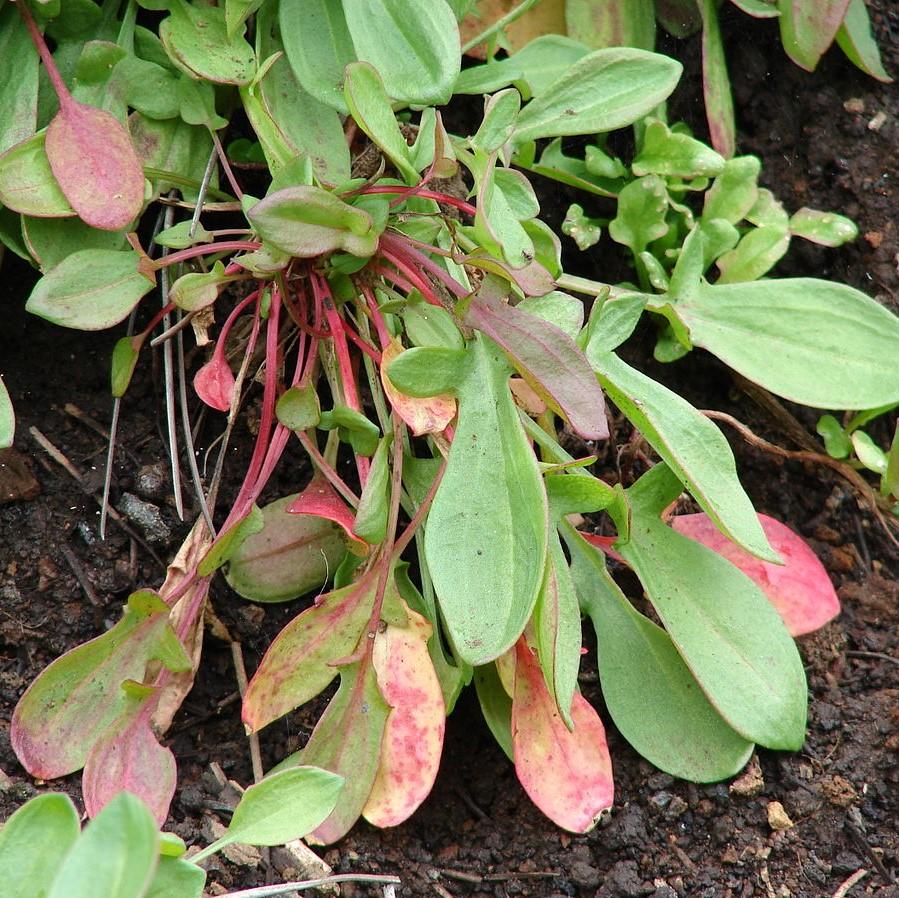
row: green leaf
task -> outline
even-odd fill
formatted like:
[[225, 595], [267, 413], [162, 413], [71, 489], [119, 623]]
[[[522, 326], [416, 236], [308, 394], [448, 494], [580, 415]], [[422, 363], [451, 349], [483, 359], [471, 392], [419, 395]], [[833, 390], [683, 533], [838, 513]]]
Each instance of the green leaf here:
[[286, 427], [297, 432], [317, 426], [320, 420], [321, 410], [317, 391], [312, 384], [300, 384], [285, 391], [278, 399], [276, 406], [276, 414], [279, 422]]
[[38, 281], [26, 304], [27, 311], [58, 325], [83, 330], [99, 330], [108, 328], [124, 319], [144, 295], [154, 289], [154, 284], [139, 271], [140, 257], [136, 252], [95, 249], [86, 249], [73, 253], [53, 268]]
[[261, 532], [264, 526], [264, 518], [261, 510], [254, 504], [247, 515], [227, 530], [219, 534], [199, 564], [197, 569], [199, 576], [204, 577], [208, 576], [232, 558], [235, 553], [250, 536]]
[[644, 132], [642, 147], [632, 163], [633, 173], [638, 176], [654, 174], [666, 177], [690, 179], [702, 176], [716, 176], [723, 170], [725, 161], [719, 154], [700, 141], [685, 134], [672, 132], [664, 122], [654, 119], [649, 121]]
[[40, 217], [61, 218], [76, 215], [52, 173], [45, 149], [46, 132], [42, 131], [8, 149], [0, 157], [0, 204], [22, 214]]
[[371, 545], [378, 545], [385, 539], [387, 532], [390, 483], [390, 472], [389, 461], [392, 438], [386, 437], [381, 439], [372, 459], [370, 471], [361, 495], [353, 531], [356, 535]]
[[373, 455], [377, 449], [380, 436], [380, 429], [362, 413], [348, 407], [337, 405], [332, 410], [323, 412], [320, 417], [319, 427], [324, 430], [339, 429], [340, 437], [342, 441], [350, 443], [357, 453], [367, 456]]
[[171, 249], [183, 249], [200, 243], [211, 243], [214, 239], [213, 235], [198, 222], [194, 224], [193, 220], [185, 220], [165, 229], [155, 236], [156, 245], [167, 247]]
[[556, 290], [544, 296], [538, 296], [528, 297], [518, 303], [516, 309], [535, 316], [555, 326], [568, 335], [572, 340], [576, 339], [583, 326], [584, 307], [582, 302], [569, 294]]
[[177, 673], [191, 668], [191, 664], [168, 622], [169, 608], [155, 592], [137, 591], [130, 596], [121, 620], [106, 633], [71, 650], [48, 666], [32, 683], [18, 702], [12, 717], [10, 740], [18, 758], [33, 776], [50, 779], [81, 769], [98, 736], [123, 712], [129, 700], [120, 686], [125, 679], [142, 682], [148, 662], [156, 658]]
[[15, 5], [7, 4], [0, 11], [0, 109], [4, 112], [0, 127], [0, 153], [32, 136], [37, 129], [38, 80], [39, 58], [24, 21]]
[[2, 377], [0, 377], [0, 449], [6, 449], [13, 445], [15, 430], [15, 416], [11, 400], [7, 389], [3, 381]]
[[195, 198], [212, 148], [212, 140], [206, 127], [191, 125], [180, 119], [157, 121], [137, 113], [129, 117], [129, 126], [136, 151], [144, 167], [151, 170], [146, 173], [153, 186], [154, 197], [164, 193], [177, 186], [188, 200]]
[[[357, 57], [344, 15], [343, 5], [332, 0], [280, 0], [278, 7], [280, 30], [285, 52], [291, 67], [302, 87], [318, 100], [342, 113], [348, 112], [343, 92], [344, 71], [347, 64], [356, 61]], [[303, 27], [296, 27], [301, 22]]]
[[858, 228], [852, 220], [844, 216], [829, 212], [822, 212], [818, 210], [803, 207], [791, 216], [789, 220], [789, 230], [792, 235], [801, 237], [817, 244], [829, 247], [837, 247], [858, 238]]
[[114, 346], [111, 362], [111, 392], [114, 397], [120, 397], [124, 395], [129, 385], [139, 357], [140, 345], [135, 346], [134, 338], [125, 336], [119, 339]]
[[790, 242], [790, 232], [777, 225], [761, 227], [751, 230], [742, 237], [736, 247], [718, 258], [717, 265], [721, 273], [717, 284], [729, 284], [756, 280], [764, 276], [786, 253]]
[[780, 396], [802, 404], [824, 409], [869, 408], [899, 402], [899, 372], [892, 359], [899, 340], [899, 319], [875, 301], [849, 286], [816, 279], [793, 278], [725, 285], [702, 285], [694, 297], [677, 305], [677, 313], [689, 329], [693, 342], [716, 355], [739, 373]]
[[565, 155], [562, 151], [562, 140], [558, 137], [546, 146], [537, 162], [528, 166], [530, 171], [556, 180], [592, 194], [609, 197], [617, 196], [624, 184], [620, 177], [598, 176], [591, 172], [588, 165], [584, 160]]
[[874, 442], [868, 434], [863, 431], [857, 430], [851, 434], [851, 442], [857, 458], [866, 469], [883, 476], [887, 469], [887, 456]]
[[377, 236], [374, 232], [371, 216], [366, 212], [345, 203], [333, 194], [315, 186], [298, 186], [275, 191], [250, 209], [247, 216], [263, 240], [296, 257], [310, 258], [334, 251], [342, 250], [363, 258], [371, 257], [377, 247]]
[[616, 217], [609, 223], [609, 234], [616, 242], [629, 246], [634, 253], [642, 252], [648, 244], [668, 234], [666, 219], [668, 207], [668, 195], [665, 183], [661, 178], [655, 175], [649, 175], [630, 182], [619, 194]]
[[883, 477], [881, 488], [882, 492], [893, 497], [899, 498], [899, 425], [898, 423], [887, 455], [887, 465]]
[[779, 16], [780, 12], [777, 8], [777, 0], [731, 0], [731, 2], [747, 14], [759, 18], [770, 18]]
[[778, 613], [762, 591], [748, 577], [715, 552], [682, 536], [661, 522], [658, 515], [680, 493], [681, 483], [664, 464], [653, 468], [628, 490], [633, 517], [629, 541], [616, 541], [615, 548], [636, 572], [672, 641], [718, 713], [744, 738], [771, 748], [795, 750], [801, 747], [805, 737], [807, 689], [801, 658]]
[[514, 762], [511, 727], [512, 699], [504, 688], [497, 672], [495, 664], [492, 663], [475, 668], [473, 677], [480, 706], [486, 722], [497, 742], [510, 761]]
[[228, 39], [233, 41], [241, 32], [241, 28], [246, 22], [263, 4], [263, 0], [225, 0], [225, 13], [226, 27]]
[[513, 170], [497, 168], [498, 153], [493, 153], [489, 159], [478, 184], [477, 205], [475, 224], [482, 242], [496, 255], [502, 255], [513, 268], [520, 268], [528, 264], [534, 257], [534, 245], [522, 225], [522, 221], [536, 216], [539, 211], [539, 205], [532, 188], [522, 173]]
[[636, 427], [726, 535], [757, 557], [776, 562], [780, 559], [767, 542], [751, 502], [740, 484], [733, 455], [727, 440], [715, 425], [680, 396], [623, 362], [611, 352], [595, 352], [588, 345], [587, 354], [609, 397]]
[[584, 214], [583, 207], [577, 204], [571, 204], [568, 209], [561, 226], [562, 233], [572, 238], [576, 243], [579, 249], [583, 251], [593, 246], [600, 241], [601, 233], [601, 226], [598, 219], [591, 218]]
[[388, 375], [392, 384], [403, 393], [415, 397], [435, 396], [455, 390], [465, 373], [468, 363], [468, 357], [464, 350], [432, 347], [414, 347], [403, 352], [389, 366]]
[[180, 858], [160, 856], [154, 877], [144, 898], [202, 898], [203, 888], [206, 882], [206, 871], [195, 864]]
[[677, 84], [682, 68], [676, 61], [664, 56], [636, 49], [614, 48], [598, 50], [584, 57], [572, 66], [543, 93], [526, 105], [519, 116], [514, 138], [519, 143], [544, 137], [553, 137], [611, 131], [629, 125], [648, 113], [667, 98]]
[[158, 860], [158, 834], [156, 824], [150, 812], [139, 799], [124, 791], [109, 803], [95, 819], [89, 823], [81, 837], [66, 857], [48, 893], [46, 898], [143, 898], [152, 880]]
[[644, 310], [647, 298], [644, 294], [632, 293], [594, 304], [586, 328], [578, 339], [579, 345], [587, 347], [588, 360], [597, 353], [610, 352], [615, 349], [631, 336]]
[[759, 158], [752, 156], [741, 156], [727, 160], [723, 172], [715, 180], [705, 195], [702, 217], [704, 221], [721, 218], [735, 225], [746, 217], [755, 204], [758, 196], [757, 180], [761, 166]]
[[46, 895], [65, 857], [80, 835], [79, 816], [71, 800], [66, 794], [46, 793], [33, 798], [17, 810], [0, 829], [0, 868], [5, 898], [31, 898]]
[[521, 104], [521, 97], [517, 90], [508, 89], [491, 96], [486, 102], [483, 120], [476, 133], [470, 140], [472, 146], [488, 154], [498, 151], [511, 139]]
[[823, 438], [826, 451], [831, 457], [839, 459], [848, 458], [852, 451], [852, 443], [844, 429], [833, 415], [827, 414], [820, 417], [816, 426], [816, 432]]
[[250, 83], [255, 71], [256, 60], [253, 49], [242, 36], [229, 37], [224, 8], [204, 4], [195, 6], [183, 0], [175, 0], [170, 7], [170, 16], [159, 25], [159, 35], [169, 56], [175, 64], [193, 78], [221, 84], [244, 85]]
[[122, 250], [125, 246], [126, 241], [123, 233], [92, 228], [77, 217], [60, 219], [22, 217], [22, 234], [30, 253], [39, 264], [42, 271], [46, 272], [77, 251], [87, 249]]
[[376, 69], [366, 61], [348, 64], [345, 71], [344, 95], [351, 114], [359, 126], [384, 153], [411, 185], [418, 180], [418, 174], [410, 160], [410, 148], [401, 132], [381, 77]]
[[568, 35], [592, 48], [623, 46], [653, 50], [655, 43], [655, 12], [653, 0], [608, 0], [598, 3], [593, 0], [565, 0], [565, 17]]
[[464, 340], [451, 313], [439, 306], [435, 306], [414, 295], [401, 313], [406, 334], [415, 347], [440, 347], [452, 350], [460, 350], [464, 348]]
[[416, 105], [442, 105], [450, 100], [454, 83], [459, 74], [461, 59], [459, 32], [455, 16], [445, 0], [430, 0], [426, 3], [409, 3], [405, 0], [342, 0], [346, 24], [359, 59], [372, 64], [380, 73], [387, 93], [393, 100]]
[[233, 280], [233, 276], [226, 275], [224, 266], [221, 261], [216, 261], [211, 272], [190, 272], [178, 278], [171, 287], [168, 300], [185, 311], [192, 312], [201, 310], [213, 304], [218, 298], [222, 286]]
[[878, 46], [873, 34], [869, 15], [864, 0], [850, 0], [844, 19], [836, 37], [837, 42], [848, 58], [861, 70], [883, 82], [889, 82], [893, 80], [883, 67]]
[[699, 0], [703, 22], [702, 43], [703, 77], [703, 90], [706, 113], [712, 145], [725, 158], [732, 157], [736, 149], [736, 128], [732, 93], [727, 68], [727, 62], [721, 35], [717, 7], [714, 0]]
[[778, 0], [780, 33], [783, 47], [788, 56], [798, 65], [808, 71], [813, 71], [824, 53], [834, 40], [847, 11], [849, 0]]
[[344, 785], [344, 777], [313, 766], [297, 766], [274, 772], [246, 790], [234, 811], [229, 827], [224, 836], [204, 850], [204, 855], [235, 842], [258, 846], [273, 846], [287, 843], [305, 836], [319, 826], [333, 810]]
[[561, 524], [572, 560], [571, 571], [582, 608], [590, 617], [597, 636], [599, 672], [605, 704], [616, 726], [631, 745], [651, 763], [674, 776], [696, 782], [714, 782], [734, 775], [748, 761], [754, 745], [737, 734], [712, 707], [666, 632], [634, 609], [607, 571], [601, 552], [586, 542], [570, 523]]
[[[483, 337], [476, 337], [469, 348], [470, 362], [456, 388], [460, 405], [459, 418], [446, 470], [428, 516], [425, 537], [425, 552], [447, 631], [458, 655], [472, 665], [485, 663], [503, 653], [516, 641], [531, 613], [541, 584], [547, 545], [547, 503], [536, 459], [524, 434], [507, 385], [509, 367], [499, 348]], [[473, 478], [474, 470], [489, 472], [489, 476]]]

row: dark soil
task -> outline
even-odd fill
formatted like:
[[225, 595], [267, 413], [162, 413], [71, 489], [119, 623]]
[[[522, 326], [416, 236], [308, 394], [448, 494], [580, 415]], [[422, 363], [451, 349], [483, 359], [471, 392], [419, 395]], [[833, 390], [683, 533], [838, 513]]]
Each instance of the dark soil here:
[[[614, 811], [604, 825], [584, 837], [561, 833], [530, 804], [468, 696], [450, 718], [442, 771], [431, 797], [406, 825], [384, 832], [362, 824], [323, 856], [336, 872], [384, 872], [402, 876], [402, 895], [503, 896], [597, 895], [603, 898], [745, 898], [899, 897], [899, 834], [899, 553], [851, 489], [826, 469], [783, 460], [735, 440], [743, 481], [759, 510], [785, 521], [811, 541], [831, 572], [844, 605], [840, 619], [801, 641], [811, 692], [809, 732], [804, 750], [791, 755], [760, 751], [749, 775], [734, 783], [701, 786], [675, 781], [638, 758], [607, 720], [617, 788]], [[0, 359], [20, 419], [16, 446], [26, 472], [0, 484], [0, 499], [19, 490], [19, 499], [0, 506], [0, 820], [44, 785], [27, 777], [9, 748], [9, 717], [22, 690], [50, 660], [114, 623], [126, 595], [137, 585], [161, 582], [163, 566], [188, 529], [173, 514], [165, 469], [158, 385], [147, 372], [124, 403], [122, 447], [114, 460], [114, 501], [129, 492], [161, 510], [151, 533], [132, 519], [129, 533], [113, 522], [106, 542], [98, 541], [98, 491], [105, 462], [105, 439], [64, 405], [72, 402], [93, 422], [109, 421], [107, 363], [113, 337], [54, 330], [21, 310], [33, 275], [8, 259], [2, 288], [5, 313]], [[813, 76], [792, 67], [779, 52], [773, 27], [740, 16], [727, 24], [742, 149], [764, 158], [763, 179], [791, 210], [805, 205], [844, 212], [858, 220], [862, 236], [854, 245], [828, 251], [797, 241], [777, 273], [829, 277], [847, 282], [899, 308], [899, 236], [896, 223], [899, 135], [899, 90], [867, 79], [833, 53]], [[211, 817], [226, 821], [223, 792], [208, 765], [217, 761], [227, 776], [245, 784], [252, 780], [229, 647], [208, 636], [202, 672], [167, 738], [179, 760], [180, 783], [168, 826], [190, 841], [208, 842]], [[772, 441], [796, 449], [774, 418], [735, 388], [724, 368], [698, 352], [677, 366], [651, 369], [701, 407], [726, 410]], [[238, 601], [221, 582], [211, 592], [216, 611], [241, 644], [250, 670], [297, 606], [256, 606]], [[223, 863], [210, 876], [210, 893], [292, 877], [291, 861], [275, 850], [270, 863], [256, 854]], [[262, 746], [268, 762], [303, 743], [315, 719], [313, 708], [264, 733]], [[677, 49], [689, 69], [678, 105], [701, 128], [696, 102], [698, 45], [689, 41]], [[891, 70], [899, 73], [899, 18], [884, 1], [878, 7], [880, 35]], [[84, 475], [80, 483], [36, 442], [34, 426]], [[273, 487], [273, 495], [298, 489], [304, 474], [296, 461]], [[602, 704], [589, 657], [582, 686], [587, 697]], [[77, 776], [52, 785], [78, 797]], [[790, 822], [777, 823], [775, 803], [780, 803]], [[364, 887], [344, 886], [344, 895], [366, 894]], [[808, 429], [815, 419], [793, 410]]]

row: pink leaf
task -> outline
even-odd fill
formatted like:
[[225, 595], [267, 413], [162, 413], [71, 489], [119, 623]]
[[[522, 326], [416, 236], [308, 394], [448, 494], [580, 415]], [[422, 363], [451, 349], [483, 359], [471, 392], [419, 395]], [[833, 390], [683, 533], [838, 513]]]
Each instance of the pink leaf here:
[[758, 516], [768, 541], [784, 560], [784, 565], [771, 564], [755, 558], [725, 537], [705, 513], [675, 516], [670, 522], [675, 530], [713, 550], [732, 563], [753, 580], [765, 593], [783, 619], [791, 635], [796, 636], [811, 632], [821, 627], [840, 613], [839, 600], [825, 568], [805, 541], [782, 523], [765, 515]]
[[235, 386], [235, 379], [223, 355], [216, 351], [211, 360], [201, 367], [195, 375], [193, 385], [197, 394], [204, 403], [219, 411], [226, 412], [230, 410], [231, 399]]
[[388, 346], [383, 349], [380, 368], [381, 380], [386, 394], [392, 407], [417, 437], [427, 433], [441, 433], [456, 415], [456, 401], [450, 394], [444, 394], [422, 398], [411, 397], [397, 390], [387, 375], [388, 366], [403, 352], [402, 344], [395, 337]]
[[522, 636], [516, 646], [516, 668], [512, 715], [512, 736], [516, 773], [524, 789], [537, 807], [560, 827], [573, 832], [583, 833], [593, 828], [602, 813], [612, 806], [614, 794], [611, 763], [603, 725], [596, 712], [579, 692], [574, 694], [571, 709], [574, 730], [566, 727], [547, 688], [536, 656]]
[[390, 709], [382, 742], [380, 763], [373, 787], [362, 813], [369, 822], [380, 827], [394, 826], [408, 819], [430, 792], [437, 774], [442, 751], [446, 712], [441, 687], [427, 648], [432, 629], [431, 624], [404, 604], [409, 625], [404, 628], [389, 624], [376, 637], [373, 649], [373, 661], [380, 690]]
[[288, 508], [288, 513], [314, 515], [334, 522], [344, 530], [349, 541], [350, 551], [357, 555], [367, 555], [369, 544], [354, 534], [355, 517], [352, 511], [337, 493], [323, 474], [317, 472], [308, 485], [298, 497]]
[[125, 229], [141, 213], [144, 197], [144, 173], [128, 133], [121, 123], [107, 111], [86, 105], [68, 97], [61, 99], [61, 108], [48, 127], [45, 148], [52, 172], [66, 198], [82, 220], [95, 228], [114, 231]]
[[131, 713], [118, 718], [106, 729], [95, 743], [85, 763], [82, 784], [85, 807], [89, 816], [95, 817], [109, 801], [122, 791], [128, 791], [138, 796], [147, 804], [160, 826], [164, 825], [176, 786], [177, 775], [175, 757], [169, 749], [159, 744], [151, 728], [145, 704], [148, 699], [152, 699], [152, 691], [134, 684], [136, 689], [147, 690], [143, 700], [137, 699]]
[[590, 534], [580, 531], [580, 535], [589, 543], [602, 551], [608, 557], [622, 564], [627, 564], [623, 557], [612, 547], [618, 536], [605, 536], [598, 534]]

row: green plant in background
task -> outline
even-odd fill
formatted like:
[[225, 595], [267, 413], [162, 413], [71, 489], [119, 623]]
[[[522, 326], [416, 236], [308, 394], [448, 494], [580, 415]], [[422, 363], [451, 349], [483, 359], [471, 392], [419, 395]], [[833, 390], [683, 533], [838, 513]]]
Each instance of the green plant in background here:
[[[24, 693], [13, 715], [11, 741], [26, 770], [45, 779], [83, 770], [84, 805], [98, 820], [123, 788], [140, 796], [161, 825], [176, 788], [176, 758], [158, 741], [189, 689], [199, 663], [209, 582], [220, 569], [237, 592], [255, 602], [284, 601], [331, 583], [271, 644], [245, 693], [243, 719], [254, 732], [338, 684], [307, 744], [268, 773], [274, 778], [312, 765], [344, 778], [343, 790], [309, 839], [334, 843], [360, 818], [388, 827], [407, 819], [430, 792], [441, 756], [445, 720], [463, 687], [474, 681], [486, 720], [535, 804], [562, 827], [586, 832], [613, 802], [613, 774], [602, 721], [578, 689], [582, 612], [596, 628], [603, 695], [617, 728], [652, 763], [680, 777], [707, 782], [738, 772], [756, 745], [797, 750], [804, 740], [807, 686], [793, 636], [822, 625], [840, 608], [826, 574], [800, 538], [756, 514], [738, 479], [732, 452], [717, 426], [678, 395], [624, 362], [617, 353], [645, 311], [663, 324], [660, 354], [673, 358], [697, 344], [777, 394], [824, 409], [899, 404], [899, 377], [888, 362], [899, 335], [898, 319], [855, 289], [814, 279], [756, 280], [792, 234], [846, 234], [846, 220], [786, 211], [756, 184], [757, 160], [724, 158], [653, 115], [675, 87], [681, 66], [664, 56], [631, 47], [591, 50], [568, 39], [544, 37], [510, 58], [461, 71], [457, 20], [470, 4], [381, 0], [228, 2], [222, 7], [144, 1], [163, 17], [157, 34], [143, 27], [137, 4], [62, 3], [0, 9], [24, 59], [20, 80], [0, 162], [3, 240], [42, 269], [27, 308], [55, 324], [92, 331], [138, 320], [112, 351], [112, 392], [119, 402], [149, 341], [183, 349], [185, 324], [204, 342], [215, 321], [215, 344], [193, 378], [194, 394], [232, 426], [249, 391], [262, 392], [257, 439], [239, 491], [222, 515], [194, 471], [201, 516], [158, 589], [133, 592], [116, 626], [53, 662]], [[590, 281], [562, 271], [558, 238], [544, 222], [527, 171], [561, 178], [618, 201], [609, 232], [634, 252], [639, 286]], [[605, 400], [611, 400], [659, 457], [635, 482], [610, 484], [592, 472], [594, 444], [610, 438]], [[300, 492], [257, 506], [273, 471], [298, 448], [310, 458], [315, 476]], [[456, 93], [485, 93], [483, 118], [472, 135], [449, 134], [436, 107]], [[663, 627], [638, 611], [608, 574], [607, 554], [634, 569]], [[223, 146], [238, 110], [253, 127], [233, 151], [265, 165], [248, 193]], [[634, 125], [642, 139], [628, 164], [607, 154], [604, 134]], [[583, 161], [566, 162], [559, 140], [569, 135], [596, 138]], [[572, 519], [602, 512], [612, 538], [580, 533]], [[573, 211], [566, 228], [587, 244], [596, 225]], [[671, 518], [671, 506], [686, 489], [703, 512]], [[160, 207], [151, 242], [134, 231], [151, 207]], [[706, 191], [702, 213], [691, 211], [687, 192]], [[585, 449], [576, 459], [561, 447], [573, 435]], [[184, 362], [171, 368], [187, 396]], [[589, 316], [572, 292], [594, 298]], [[146, 307], [157, 285], [162, 305]]]

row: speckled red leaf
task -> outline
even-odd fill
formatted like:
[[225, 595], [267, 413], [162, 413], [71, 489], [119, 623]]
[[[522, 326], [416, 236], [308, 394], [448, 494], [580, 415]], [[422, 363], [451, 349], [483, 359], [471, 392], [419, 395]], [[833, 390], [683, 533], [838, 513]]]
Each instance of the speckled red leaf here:
[[380, 827], [396, 826], [409, 818], [430, 792], [436, 777], [442, 752], [446, 713], [442, 690], [427, 648], [433, 628], [425, 618], [409, 609], [404, 603], [408, 624], [405, 628], [389, 624], [376, 637], [373, 649], [373, 659], [379, 688], [387, 704], [391, 706], [382, 741], [380, 763], [373, 787], [362, 813], [369, 822]]
[[791, 635], [796, 636], [811, 632], [821, 627], [840, 613], [839, 600], [825, 568], [805, 541], [782, 523], [765, 515], [758, 516], [768, 541], [784, 560], [784, 566], [764, 562], [750, 555], [725, 537], [705, 513], [675, 516], [670, 523], [676, 531], [710, 548], [731, 562], [753, 580], [765, 593], [783, 619]]
[[444, 394], [422, 398], [411, 397], [397, 390], [387, 375], [388, 366], [403, 352], [402, 344], [395, 338], [382, 352], [380, 371], [382, 384], [392, 407], [417, 437], [427, 433], [442, 432], [456, 415], [456, 401], [450, 394]]
[[235, 386], [235, 380], [232, 372], [223, 355], [216, 351], [211, 360], [201, 367], [196, 373], [193, 383], [195, 391], [202, 401], [211, 407], [219, 411], [226, 412], [230, 409], [231, 399]]
[[516, 646], [516, 669], [512, 713], [512, 738], [516, 773], [523, 787], [536, 806], [560, 827], [573, 832], [583, 833], [593, 828], [602, 813], [612, 806], [614, 793], [611, 763], [603, 725], [596, 712], [580, 693], [575, 693], [571, 708], [574, 731], [566, 727], [547, 688], [536, 656], [522, 636]]
[[127, 791], [138, 796], [147, 804], [160, 826], [164, 825], [176, 786], [177, 774], [175, 758], [171, 751], [159, 743], [150, 726], [147, 702], [153, 700], [152, 690], [146, 690], [143, 700], [135, 696], [131, 712], [116, 719], [99, 738], [88, 755], [83, 772], [82, 788], [86, 812], [94, 818], [109, 801], [122, 791]]
[[52, 172], [66, 198], [82, 220], [96, 228], [115, 231], [125, 229], [141, 213], [144, 197], [144, 177], [142, 167], [125, 127], [110, 112], [80, 103], [69, 97], [63, 101], [60, 110], [50, 123], [46, 136], [45, 148]]
[[367, 555], [369, 544], [354, 534], [355, 517], [352, 511], [334, 489], [325, 476], [318, 472], [298, 497], [288, 508], [288, 513], [314, 515], [334, 522], [344, 530], [347, 537], [350, 551], [358, 555]]

